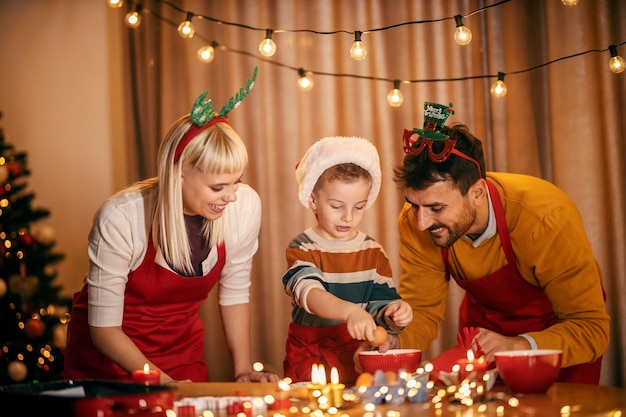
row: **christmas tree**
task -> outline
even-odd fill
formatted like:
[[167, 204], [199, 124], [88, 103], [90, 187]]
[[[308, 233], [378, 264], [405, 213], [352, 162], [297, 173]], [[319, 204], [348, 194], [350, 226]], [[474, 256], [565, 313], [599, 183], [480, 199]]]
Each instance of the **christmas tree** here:
[[15, 151], [13, 146], [5, 142], [4, 132], [0, 127], [0, 385], [43, 382], [62, 379], [63, 357], [69, 314], [70, 300], [60, 297], [61, 286], [53, 285], [57, 272], [54, 265], [64, 258], [62, 254], [54, 251], [54, 232], [49, 226], [37, 227], [37, 222], [49, 216], [49, 210], [31, 207], [35, 195], [27, 190], [26, 179], [30, 174], [27, 164], [27, 153]]

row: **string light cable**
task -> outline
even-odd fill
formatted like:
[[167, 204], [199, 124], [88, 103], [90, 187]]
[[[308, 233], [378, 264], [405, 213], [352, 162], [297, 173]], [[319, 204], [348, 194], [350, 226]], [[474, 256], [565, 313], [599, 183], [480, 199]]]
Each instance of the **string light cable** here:
[[[617, 48], [626, 44], [626, 41], [614, 44], [604, 49], [592, 49], [561, 57], [527, 68], [515, 71], [460, 77], [428, 79], [414, 79], [400, 80], [396, 78], [390, 78], [341, 73], [323, 72], [285, 64], [268, 58], [275, 54], [276, 47], [271, 35], [284, 32], [297, 33], [305, 32], [320, 35], [348, 34], [354, 36], [353, 49], [355, 44], [360, 41], [363, 34], [389, 30], [408, 25], [433, 23], [451, 20], [455, 22], [456, 32], [460, 28], [464, 28], [463, 19], [485, 11], [490, 8], [502, 5], [512, 0], [502, 0], [475, 10], [465, 15], [458, 14], [441, 18], [409, 21], [383, 27], [360, 31], [350, 31], [342, 29], [333, 31], [320, 31], [308, 29], [279, 29], [259, 28], [240, 23], [226, 21], [184, 10], [169, 1], [163, 0], [154, 0], [159, 3], [164, 4], [185, 15], [183, 22], [175, 22], [138, 3], [133, 10], [142, 14], [149, 14], [178, 29], [181, 36], [189, 38], [194, 36], [206, 42], [198, 51], [198, 59], [203, 62], [212, 62], [215, 56], [215, 50], [224, 51], [248, 56], [275, 66], [291, 70], [297, 74], [299, 88], [304, 91], [310, 90], [313, 86], [313, 76], [319, 76], [342, 77], [386, 82], [394, 85], [387, 98], [389, 105], [393, 107], [399, 107], [402, 103], [402, 94], [399, 88], [399, 84], [431, 83], [463, 81], [481, 79], [496, 79], [491, 88], [491, 94], [495, 97], [504, 97], [508, 89], [504, 83], [504, 77], [528, 72], [565, 60], [574, 58], [591, 53], [610, 53], [609, 68], [612, 72], [617, 73], [623, 72], [626, 68], [626, 62], [618, 53]], [[214, 40], [210, 40], [195, 31], [191, 22], [192, 18], [198, 20], [205, 20], [224, 25], [234, 26], [242, 29], [265, 32], [265, 36], [258, 49], [260, 55], [227, 47]], [[184, 36], [181, 30], [185, 26], [191, 26], [191, 35]], [[119, 1], [106, 0], [112, 8], [118, 8]], [[268, 53], [261, 53], [263, 43], [271, 45]], [[471, 41], [471, 31], [469, 36]]]

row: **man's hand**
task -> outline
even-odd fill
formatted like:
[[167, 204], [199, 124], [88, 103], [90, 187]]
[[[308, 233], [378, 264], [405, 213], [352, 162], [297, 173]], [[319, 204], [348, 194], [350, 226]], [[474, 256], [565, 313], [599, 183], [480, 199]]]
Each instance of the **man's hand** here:
[[486, 360], [490, 362], [494, 362], [494, 353], [501, 351], [512, 350], [521, 350], [530, 349], [531, 347], [526, 339], [520, 336], [508, 337], [484, 328], [479, 328], [479, 332], [473, 340], [478, 343], [485, 355]]

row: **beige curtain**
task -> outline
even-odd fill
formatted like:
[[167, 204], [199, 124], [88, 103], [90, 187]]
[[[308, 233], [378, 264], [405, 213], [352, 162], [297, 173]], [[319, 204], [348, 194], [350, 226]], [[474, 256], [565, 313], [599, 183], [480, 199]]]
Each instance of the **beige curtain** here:
[[[230, 116], [231, 123], [247, 143], [252, 161], [244, 177], [260, 194], [264, 208], [260, 247], [255, 259], [252, 290], [253, 358], [281, 373], [287, 327], [290, 320], [290, 301], [283, 291], [281, 277], [285, 269], [284, 251], [290, 239], [313, 222], [313, 216], [297, 201], [293, 167], [307, 147], [321, 137], [339, 135], [367, 137], [379, 148], [383, 170], [383, 184], [379, 199], [366, 216], [362, 229], [378, 239], [386, 248], [397, 277], [399, 272], [396, 218], [404, 199], [392, 180], [392, 169], [402, 160], [401, 130], [422, 125], [423, 101], [453, 102], [456, 113], [448, 121], [465, 123], [485, 142], [488, 169], [538, 175], [562, 187], [580, 207], [592, 245], [604, 274], [608, 308], [612, 318], [612, 340], [605, 357], [602, 384], [624, 386], [624, 309], [626, 261], [625, 137], [626, 133], [626, 73], [614, 74], [608, 70], [609, 52], [592, 52], [564, 60], [557, 59], [590, 50], [606, 50], [609, 45], [626, 42], [626, 2], [619, 0], [580, 0], [578, 6], [566, 7], [558, 0], [467, 1], [391, 0], [258, 0], [144, 2], [143, 24], [136, 30], [123, 29], [129, 43], [116, 53], [126, 57], [128, 66], [124, 88], [127, 100], [130, 181], [154, 175], [155, 148], [170, 123], [187, 112], [200, 92], [206, 89], [218, 107], [237, 91], [258, 64], [260, 73], [252, 94]], [[232, 369], [223, 337], [214, 293], [205, 306], [211, 380], [232, 380]], [[462, 294], [458, 288], [452, 288], [447, 321], [425, 357], [430, 358], [455, 343], [457, 307]], [[351, 60], [348, 52], [355, 35], [349, 33], [323, 34], [294, 31], [304, 29], [324, 32], [361, 30], [369, 53], [364, 61]], [[182, 40], [175, 28], [185, 17], [184, 11], [261, 30], [195, 18], [196, 34], [194, 39]], [[446, 19], [459, 14], [468, 15], [463, 22], [473, 31], [473, 41], [466, 47], [453, 42], [454, 20]], [[256, 51], [267, 27], [278, 31], [272, 36], [278, 47], [275, 57], [262, 59]], [[489, 87], [496, 79], [479, 77], [504, 72], [509, 94], [500, 100], [490, 96]], [[392, 109], [385, 99], [394, 79], [414, 81], [401, 84], [405, 104]], [[213, 62], [206, 64], [196, 58], [196, 50], [212, 40], [221, 45]], [[300, 91], [296, 85], [298, 67], [314, 72], [315, 87], [309, 92]], [[110, 12], [111, 19], [121, 19], [134, 4]], [[626, 57], [626, 45], [617, 50]], [[396, 25], [386, 30], [371, 30]]]

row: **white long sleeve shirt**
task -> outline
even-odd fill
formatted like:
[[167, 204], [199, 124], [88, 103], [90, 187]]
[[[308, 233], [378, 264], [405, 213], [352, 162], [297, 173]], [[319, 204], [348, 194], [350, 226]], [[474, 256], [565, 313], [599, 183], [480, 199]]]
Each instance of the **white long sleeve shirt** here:
[[[140, 266], [146, 254], [151, 225], [151, 218], [156, 200], [156, 186], [142, 191], [132, 190], [119, 193], [104, 202], [96, 214], [89, 236], [88, 254], [90, 261], [90, 269], [85, 281], [89, 286], [89, 325], [98, 327], [121, 326], [123, 317], [125, 288], [129, 273]], [[257, 192], [247, 185], [240, 184], [235, 202], [229, 203], [225, 212], [225, 235], [226, 262], [219, 280], [219, 305], [248, 304], [252, 259], [258, 248], [258, 236], [261, 220], [261, 202]], [[217, 250], [212, 249], [201, 265], [205, 274], [217, 263]], [[162, 254], [158, 251], [155, 260], [157, 264], [171, 271]]]

